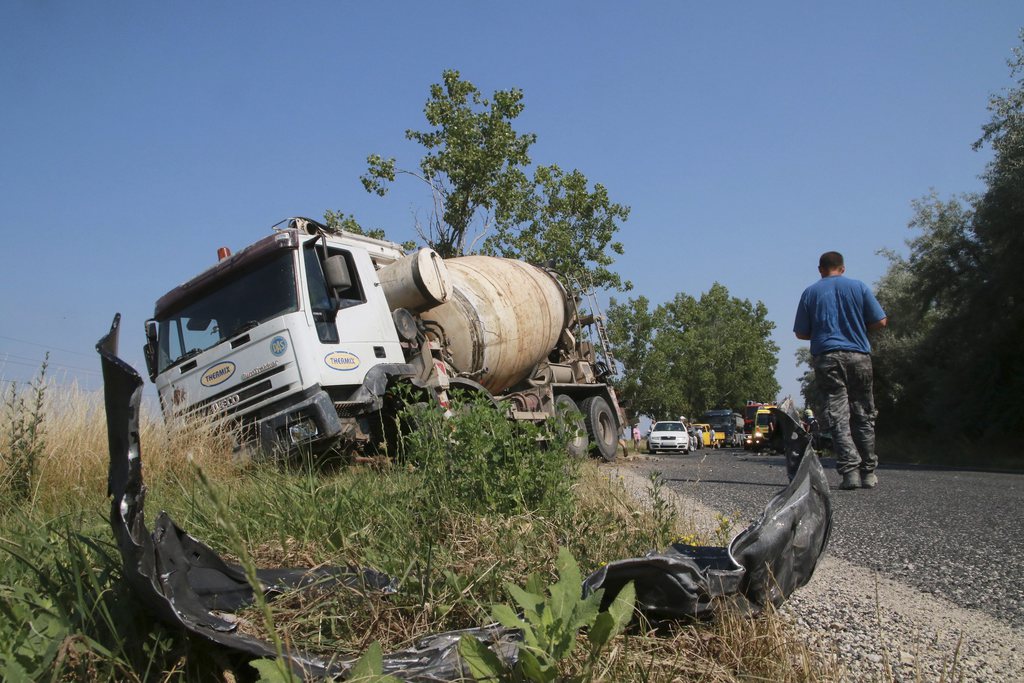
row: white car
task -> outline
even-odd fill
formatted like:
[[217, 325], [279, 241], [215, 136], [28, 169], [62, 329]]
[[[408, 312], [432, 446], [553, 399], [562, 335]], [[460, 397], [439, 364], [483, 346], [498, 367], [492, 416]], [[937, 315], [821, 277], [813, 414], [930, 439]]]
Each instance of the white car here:
[[685, 425], [678, 421], [660, 421], [653, 424], [647, 438], [648, 453], [653, 454], [660, 451], [672, 451], [687, 454], [690, 450], [690, 441], [688, 432]]

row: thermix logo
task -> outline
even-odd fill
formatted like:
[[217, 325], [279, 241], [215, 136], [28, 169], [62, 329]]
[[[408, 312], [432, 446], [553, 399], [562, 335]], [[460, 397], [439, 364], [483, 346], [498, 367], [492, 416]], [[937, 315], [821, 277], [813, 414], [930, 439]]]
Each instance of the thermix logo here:
[[360, 359], [355, 355], [351, 353], [343, 351], [336, 351], [327, 355], [324, 360], [325, 364], [329, 367], [335, 370], [344, 371], [352, 370], [356, 368], [360, 365]]
[[230, 378], [233, 374], [235, 370], [235, 363], [226, 361], [214, 365], [204, 371], [201, 380], [202, 385], [208, 387], [217, 386]]

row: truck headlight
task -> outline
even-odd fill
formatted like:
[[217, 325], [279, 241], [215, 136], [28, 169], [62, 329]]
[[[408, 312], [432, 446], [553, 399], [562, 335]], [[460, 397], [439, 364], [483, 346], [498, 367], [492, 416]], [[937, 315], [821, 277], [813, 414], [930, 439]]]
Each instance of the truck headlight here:
[[307, 442], [315, 438], [318, 434], [318, 429], [316, 423], [307, 417], [302, 419], [295, 423], [289, 425], [288, 430], [289, 436], [293, 444], [296, 445]]

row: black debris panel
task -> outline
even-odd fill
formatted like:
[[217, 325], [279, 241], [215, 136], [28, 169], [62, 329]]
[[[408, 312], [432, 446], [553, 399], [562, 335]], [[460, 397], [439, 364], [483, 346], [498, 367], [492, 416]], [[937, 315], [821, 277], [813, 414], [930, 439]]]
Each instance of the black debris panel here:
[[777, 606], [809, 581], [828, 543], [832, 514], [829, 486], [824, 472], [799, 422], [784, 405], [782, 410], [774, 409], [775, 423], [787, 448], [799, 454], [786, 457], [795, 469], [789, 485], [770, 500], [760, 517], [734, 538], [728, 547], [703, 547], [675, 544], [661, 552], [652, 552], [643, 557], [612, 561], [584, 580], [585, 594], [603, 588], [602, 608], [607, 606], [622, 587], [630, 581], [635, 581], [638, 609], [651, 621], [685, 618], [702, 619], [712, 617], [716, 598], [726, 598], [755, 613], [770, 603]]
[[[728, 548], [674, 545], [667, 550], [607, 564], [583, 581], [583, 594], [604, 588], [605, 607], [628, 581], [635, 581], [638, 610], [651, 620], [706, 618], [712, 616], [715, 598], [731, 598], [756, 611], [770, 603], [778, 605], [809, 580], [827, 544], [831, 526], [831, 507], [826, 476], [792, 412], [777, 411], [777, 422], [788, 447], [804, 449], [791, 459], [796, 471], [789, 485], [769, 502], [760, 518], [733, 540]], [[97, 343], [103, 371], [110, 457], [107, 494], [112, 497], [110, 521], [124, 564], [124, 575], [141, 603], [156, 617], [246, 659], [278, 656], [273, 644], [239, 632], [232, 612], [252, 604], [255, 595], [241, 568], [225, 562], [217, 553], [178, 527], [165, 512], [158, 516], [153, 533], [147, 529], [144, 516], [145, 487], [143, 483], [139, 430], [139, 411], [143, 382], [137, 372], [117, 356], [120, 315], [116, 315], [108, 334]], [[457, 654], [458, 639], [468, 634], [479, 639], [509, 666], [515, 663], [522, 633], [494, 624], [477, 628], [425, 636], [407, 649], [384, 656], [384, 672], [406, 681], [455, 681], [468, 676]], [[257, 569], [261, 593], [269, 600], [287, 590], [328, 590], [340, 584], [364, 591], [395, 592], [395, 582], [382, 572], [360, 567]], [[283, 654], [293, 672], [305, 679], [344, 679], [355, 663], [355, 659], [324, 658], [292, 649]]]

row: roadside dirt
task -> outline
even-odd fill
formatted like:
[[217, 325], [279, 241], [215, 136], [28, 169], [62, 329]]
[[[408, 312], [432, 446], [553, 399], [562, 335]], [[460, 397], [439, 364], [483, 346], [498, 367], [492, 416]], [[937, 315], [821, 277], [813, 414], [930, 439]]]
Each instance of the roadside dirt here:
[[[828, 556], [827, 551], [810, 582], [795, 593], [779, 612], [819, 655], [834, 659], [846, 673], [845, 681], [1016, 681], [1024, 678], [1024, 631], [976, 610], [962, 608], [947, 600], [921, 591], [856, 564]], [[694, 531], [712, 534], [718, 525], [718, 511], [677, 492], [663, 488], [663, 496], [671, 500], [682, 519], [690, 521]], [[626, 459], [609, 468], [609, 473], [619, 478], [640, 504], [650, 504], [649, 479]]]

